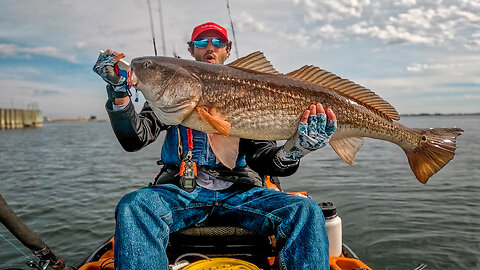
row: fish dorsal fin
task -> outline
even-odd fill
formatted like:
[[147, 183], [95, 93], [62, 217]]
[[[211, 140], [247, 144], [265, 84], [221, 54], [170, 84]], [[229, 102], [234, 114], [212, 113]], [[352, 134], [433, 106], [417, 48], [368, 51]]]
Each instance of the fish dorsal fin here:
[[354, 163], [354, 159], [356, 154], [363, 144], [363, 138], [361, 137], [350, 137], [346, 138], [330, 140], [329, 143], [335, 151], [346, 163], [350, 164], [350, 165]]
[[244, 57], [238, 59], [227, 65], [228, 66], [233, 68], [237, 68], [254, 71], [262, 73], [273, 74], [281, 74], [277, 70], [276, 71], [268, 60], [267, 60], [262, 52], [257, 51], [250, 54]]
[[316, 84], [335, 91], [353, 100], [369, 106], [377, 110], [393, 120], [399, 120], [400, 118], [398, 112], [387, 102], [370, 90], [349, 80], [340, 77], [332, 73], [311, 65], [307, 65], [299, 69], [286, 74], [286, 76], [299, 80]]

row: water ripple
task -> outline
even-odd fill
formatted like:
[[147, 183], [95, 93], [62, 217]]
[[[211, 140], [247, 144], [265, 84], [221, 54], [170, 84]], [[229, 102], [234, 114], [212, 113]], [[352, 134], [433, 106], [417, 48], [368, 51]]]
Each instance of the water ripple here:
[[[290, 191], [308, 190], [312, 198], [318, 202], [325, 201], [334, 202], [342, 219], [345, 242], [373, 269], [413, 269], [418, 263], [427, 263], [429, 269], [480, 269], [480, 203], [478, 196], [480, 189], [480, 144], [480, 119], [476, 117], [404, 117], [401, 121], [411, 127], [458, 126], [465, 128], [465, 134], [459, 138], [457, 155], [454, 160], [430, 179], [427, 185], [419, 184], [410, 170], [404, 153], [400, 148], [390, 143], [367, 139], [357, 155], [355, 165], [347, 165], [329, 147], [308, 155], [302, 160], [300, 169], [295, 175], [282, 180], [283, 187]], [[42, 129], [0, 131], [0, 173], [1, 179], [0, 192], [23, 220], [36, 231], [53, 250], [68, 263], [75, 265], [81, 261], [93, 250], [114, 233], [114, 209], [122, 195], [144, 186], [151, 181], [159, 168], [155, 164], [160, 154], [161, 143], [156, 143], [138, 152], [128, 154], [118, 144], [108, 123], [57, 123], [45, 125]], [[23, 267], [25, 260], [12, 248], [0, 239], [0, 267]], [[4, 227], [0, 227], [0, 233], [10, 236]]]

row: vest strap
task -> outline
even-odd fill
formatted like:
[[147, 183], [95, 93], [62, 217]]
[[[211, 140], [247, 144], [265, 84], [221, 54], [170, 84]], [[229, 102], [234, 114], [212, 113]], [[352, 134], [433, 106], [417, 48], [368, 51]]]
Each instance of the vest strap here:
[[192, 129], [187, 128], [188, 151], [186, 155], [183, 159], [180, 165], [180, 173], [179, 171], [180, 179], [180, 187], [187, 192], [191, 192], [195, 189], [197, 176], [197, 163], [192, 160], [193, 156], [193, 136]]

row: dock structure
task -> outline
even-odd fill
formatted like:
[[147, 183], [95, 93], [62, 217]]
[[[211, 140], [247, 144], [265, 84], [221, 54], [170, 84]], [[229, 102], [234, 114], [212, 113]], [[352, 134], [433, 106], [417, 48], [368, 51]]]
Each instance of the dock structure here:
[[42, 127], [43, 125], [43, 119], [42, 112], [39, 110], [10, 109], [0, 108], [0, 130], [7, 129], [35, 128]]

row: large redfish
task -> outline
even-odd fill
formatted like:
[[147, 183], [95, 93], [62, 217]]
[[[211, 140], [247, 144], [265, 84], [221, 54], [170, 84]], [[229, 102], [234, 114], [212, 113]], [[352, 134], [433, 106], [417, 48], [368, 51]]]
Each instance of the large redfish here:
[[398, 123], [399, 117], [397, 112], [390, 104], [368, 89], [355, 83], [313, 66], [306, 66], [286, 74], [279, 74], [261, 52], [256, 52], [226, 65], [218, 65], [167, 57], [142, 57], [134, 59], [131, 64], [131, 75], [128, 80], [137, 90], [141, 91], [157, 116], [163, 123], [172, 125], [180, 124], [209, 134], [209, 141], [216, 155], [225, 166], [233, 168], [238, 152], [238, 138], [262, 140], [284, 140], [290, 138], [296, 131], [299, 119], [302, 113], [310, 104], [319, 102], [333, 110], [338, 118], [338, 128], [329, 142], [338, 155], [349, 164], [353, 164], [355, 155], [363, 143], [363, 136], [393, 142], [405, 151], [411, 168], [418, 180], [424, 183], [454, 157], [457, 137], [464, 131], [459, 128], [410, 129]]

